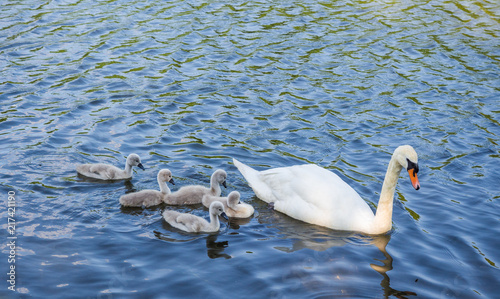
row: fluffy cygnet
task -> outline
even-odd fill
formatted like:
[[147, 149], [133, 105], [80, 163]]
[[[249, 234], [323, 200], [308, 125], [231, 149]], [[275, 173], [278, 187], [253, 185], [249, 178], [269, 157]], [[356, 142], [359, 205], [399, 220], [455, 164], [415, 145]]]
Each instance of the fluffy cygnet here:
[[96, 179], [107, 180], [113, 180], [128, 179], [132, 177], [132, 167], [137, 166], [143, 170], [145, 169], [141, 162], [140, 157], [136, 154], [130, 154], [127, 158], [126, 162], [125, 169], [120, 169], [117, 167], [112, 165], [97, 163], [99, 164], [83, 164], [77, 165], [76, 169], [78, 173], [85, 176]]
[[160, 189], [160, 191], [154, 190], [143, 190], [138, 192], [126, 194], [120, 197], [120, 204], [127, 207], [142, 207], [140, 206], [148, 207], [158, 205], [162, 203], [166, 195], [171, 193], [166, 183], [169, 182], [173, 185], [175, 185], [172, 175], [171, 171], [167, 169], [163, 169], [158, 172], [157, 179]]
[[228, 217], [235, 218], [247, 218], [251, 216], [254, 212], [254, 208], [250, 204], [244, 203], [240, 201], [240, 193], [237, 191], [231, 191], [227, 197], [221, 197], [206, 195], [202, 198], [202, 203], [205, 207], [209, 207], [211, 203], [217, 201], [221, 202], [224, 206], [225, 212]]
[[195, 215], [169, 210], [163, 211], [163, 217], [167, 223], [176, 228], [188, 232], [217, 232], [220, 227], [218, 216], [222, 216], [223, 218], [228, 219], [224, 211], [224, 205], [220, 202], [216, 201], [211, 204], [209, 209], [210, 217], [210, 222], [202, 218]]
[[220, 183], [226, 188], [226, 183], [227, 173], [223, 170], [219, 169], [214, 172], [211, 177], [211, 184], [210, 188], [205, 187], [200, 185], [191, 185], [182, 187], [176, 192], [166, 195], [165, 202], [170, 205], [198, 204], [202, 202], [203, 195], [221, 196], [221, 192]]

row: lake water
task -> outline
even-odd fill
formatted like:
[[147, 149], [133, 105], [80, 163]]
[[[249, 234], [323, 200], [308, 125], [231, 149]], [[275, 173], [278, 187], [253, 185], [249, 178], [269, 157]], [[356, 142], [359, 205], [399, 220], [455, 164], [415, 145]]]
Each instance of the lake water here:
[[[0, 7], [0, 181], [2, 234], [0, 264], [0, 296], [10, 298], [337, 298], [497, 298], [500, 285], [500, 100], [500, 2], [491, 0], [365, 1], [88, 1], [26, 1], [7, 1]], [[393, 228], [387, 235], [373, 236], [331, 230], [300, 222], [270, 209], [254, 193], [232, 163], [232, 156], [261, 170], [311, 162], [336, 172], [375, 209], [391, 152], [401, 144], [411, 144], [419, 154], [421, 190], [414, 191], [406, 174], [402, 174], [395, 195]], [[228, 171], [228, 187], [223, 194], [236, 190], [257, 210], [249, 220], [223, 222], [218, 234], [187, 234], [172, 228], [161, 219], [161, 211], [170, 208], [207, 217], [207, 212], [201, 205], [142, 209], [122, 209], [117, 199], [130, 190], [157, 189], [156, 174], [161, 168], [170, 168], [176, 182], [173, 191], [187, 184], [208, 184], [210, 175], [217, 167]], [[135, 170], [131, 181], [98, 182], [77, 177], [75, 164], [104, 162], [123, 167], [128, 153], [139, 153], [146, 170]], [[10, 266], [15, 266], [15, 292], [8, 289]], [[15, 213], [8, 214], [8, 193], [14, 193]], [[15, 263], [9, 259], [11, 241], [15, 243]]]

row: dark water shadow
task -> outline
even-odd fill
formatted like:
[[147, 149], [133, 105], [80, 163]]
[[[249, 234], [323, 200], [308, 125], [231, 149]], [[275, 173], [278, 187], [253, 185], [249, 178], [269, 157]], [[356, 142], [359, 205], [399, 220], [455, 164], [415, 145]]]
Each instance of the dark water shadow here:
[[169, 235], [158, 231], [153, 231], [154, 234], [157, 239], [171, 243], [182, 243], [189, 242], [194, 240], [199, 239], [199, 236], [190, 236], [190, 238], [182, 239], [170, 237]]
[[229, 228], [235, 230], [240, 229], [241, 226], [248, 224], [252, 220], [253, 216], [246, 218], [232, 218], [231, 216], [227, 222]]
[[146, 207], [127, 207], [120, 205], [120, 212], [124, 214], [133, 215], [144, 215], [145, 213], [158, 212], [160, 215], [162, 212], [164, 207], [163, 203], [159, 205], [153, 206], [145, 208]]

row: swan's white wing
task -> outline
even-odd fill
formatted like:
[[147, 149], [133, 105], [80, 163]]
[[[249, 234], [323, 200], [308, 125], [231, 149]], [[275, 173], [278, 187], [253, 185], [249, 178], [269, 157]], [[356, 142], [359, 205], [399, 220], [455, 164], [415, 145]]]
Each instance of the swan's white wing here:
[[[256, 175], [258, 183], [252, 182], [252, 186], [256, 194], [260, 198], [259, 194], [265, 194], [268, 199], [273, 199], [275, 209], [292, 217], [306, 222], [342, 230], [361, 230], [364, 225], [372, 221], [374, 216], [370, 208], [357, 192], [353, 189], [339, 177], [332, 172], [313, 164], [271, 169], [260, 172]], [[264, 186], [265, 192], [255, 190], [254, 186]]]
[[307, 222], [338, 229], [345, 230], [363, 230], [365, 225], [369, 225], [373, 219], [374, 215], [372, 211], [365, 201], [361, 198], [357, 192], [334, 173], [316, 165], [305, 165], [290, 168], [299, 180], [294, 181], [292, 187], [295, 194], [308, 204], [310, 208], [303, 211], [295, 211], [307, 219]]

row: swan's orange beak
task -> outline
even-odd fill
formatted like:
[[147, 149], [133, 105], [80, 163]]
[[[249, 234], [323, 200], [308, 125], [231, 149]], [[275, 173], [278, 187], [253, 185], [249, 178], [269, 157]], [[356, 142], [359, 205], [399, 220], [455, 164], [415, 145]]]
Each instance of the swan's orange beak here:
[[416, 173], [414, 168], [410, 169], [408, 171], [412, 185], [415, 189], [415, 190], [419, 190], [420, 189], [420, 185], [418, 180], [417, 173]]

